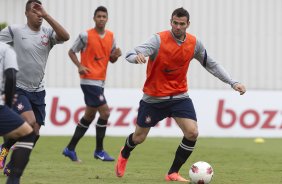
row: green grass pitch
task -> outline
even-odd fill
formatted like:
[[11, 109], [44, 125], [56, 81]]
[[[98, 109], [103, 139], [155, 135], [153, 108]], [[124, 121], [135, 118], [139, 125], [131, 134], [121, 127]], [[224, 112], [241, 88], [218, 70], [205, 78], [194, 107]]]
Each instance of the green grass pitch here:
[[[94, 159], [93, 154], [95, 143], [95, 138], [88, 136], [83, 138], [78, 145], [76, 150], [79, 157], [82, 161], [80, 164], [72, 162], [67, 158], [62, 155], [62, 151], [70, 139], [70, 137], [56, 137], [42, 136], [33, 151], [28, 165], [22, 178], [22, 184], [121, 184], [151, 184], [166, 183], [164, 177], [170, 166], [174, 157], [175, 151], [180, 142], [181, 138], [149, 138], [142, 144], [138, 146], [132, 153], [128, 163], [126, 172], [123, 178], [116, 178], [114, 170], [115, 162], [104, 162]], [[190, 165], [195, 162], [201, 160], [205, 161], [211, 164], [214, 170], [214, 176], [212, 184], [274, 184], [282, 183], [282, 139], [266, 139], [265, 143], [258, 144], [254, 142], [252, 138], [199, 138], [194, 152], [180, 171], [183, 177], [188, 177], [188, 173]], [[110, 154], [116, 158], [125, 140], [125, 137], [106, 137], [104, 147]], [[0, 173], [0, 184], [5, 183], [5, 176]]]

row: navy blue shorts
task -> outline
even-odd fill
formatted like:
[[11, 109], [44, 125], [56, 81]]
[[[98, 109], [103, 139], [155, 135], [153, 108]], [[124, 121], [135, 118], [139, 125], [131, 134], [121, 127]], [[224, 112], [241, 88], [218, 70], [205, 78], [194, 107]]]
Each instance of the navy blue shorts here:
[[32, 110], [33, 111], [35, 115], [36, 121], [39, 125], [44, 125], [45, 123], [45, 119], [46, 113], [45, 106], [46, 108], [45, 99], [46, 93], [44, 89], [44, 91], [36, 92], [29, 92], [19, 88], [17, 88], [16, 93], [18, 96], [17, 101], [13, 106], [13, 110], [17, 112], [18, 114], [22, 114], [24, 112]]
[[16, 129], [21, 126], [24, 122], [24, 121], [17, 113], [12, 110], [7, 106], [0, 105], [0, 136], [2, 136]]
[[186, 98], [184, 99], [174, 100], [157, 103], [148, 103], [141, 100], [139, 106], [137, 120], [137, 124], [141, 127], [154, 127], [157, 123], [165, 118], [170, 117], [175, 117], [192, 119], [196, 121], [197, 121], [196, 115], [192, 100], [190, 98]]
[[104, 88], [97, 86], [91, 85], [87, 85], [81, 84], [81, 88], [84, 94], [84, 100], [86, 105], [90, 107], [98, 107], [107, 103], [104, 94]]

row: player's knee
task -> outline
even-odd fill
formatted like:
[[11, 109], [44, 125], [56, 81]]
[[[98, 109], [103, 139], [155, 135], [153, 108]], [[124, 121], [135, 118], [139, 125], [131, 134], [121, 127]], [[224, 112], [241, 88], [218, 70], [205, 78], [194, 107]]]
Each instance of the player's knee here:
[[[95, 113], [91, 114], [87, 113], [89, 114], [85, 114], [83, 117], [84, 120], [88, 122], [92, 122], [95, 118], [96, 113], [95, 115]], [[81, 123], [81, 120], [80, 121]]]
[[91, 120], [89, 120], [84, 117], [82, 118], [81, 118], [79, 123], [77, 124], [83, 127], [88, 128], [91, 123], [92, 123], [93, 119]]
[[26, 122], [34, 128], [36, 124], [36, 119], [34, 118], [25, 118]]
[[22, 124], [23, 128], [23, 132], [22, 130], [23, 134], [22, 136], [24, 136], [30, 134], [32, 131], [33, 133], [33, 127], [32, 129], [31, 125], [26, 122], [24, 122], [23, 126]]
[[100, 117], [101, 118], [106, 120], [109, 119], [110, 115], [110, 111], [108, 109], [107, 111], [101, 112]]
[[194, 129], [190, 131], [185, 134], [185, 137], [189, 140], [197, 140], [198, 135], [199, 133], [198, 134], [198, 129]]

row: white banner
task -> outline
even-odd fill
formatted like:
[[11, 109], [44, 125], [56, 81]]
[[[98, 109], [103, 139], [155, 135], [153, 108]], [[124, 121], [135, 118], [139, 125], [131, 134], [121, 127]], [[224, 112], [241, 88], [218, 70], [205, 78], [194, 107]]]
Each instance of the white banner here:
[[[248, 91], [245, 95], [241, 96], [236, 92], [231, 89], [229, 90], [191, 90], [189, 94], [194, 104], [197, 114], [199, 130], [199, 136], [204, 137], [282, 137], [282, 92], [274, 91]], [[83, 115], [85, 106], [82, 92], [79, 88], [75, 89], [63, 88], [47, 88], [46, 105], [46, 121], [45, 125], [41, 130], [41, 135], [72, 135], [78, 121]], [[107, 129], [107, 135], [112, 136], [126, 136], [134, 131], [139, 102], [142, 97], [142, 91], [138, 89], [107, 89], [106, 87], [105, 92], [106, 99], [111, 109], [111, 114], [109, 120], [109, 125]], [[149, 136], [182, 136], [181, 131], [172, 118], [168, 118], [160, 122], [157, 126], [151, 129]], [[86, 134], [89, 135], [95, 135], [95, 124], [99, 114], [97, 114], [95, 119]]]

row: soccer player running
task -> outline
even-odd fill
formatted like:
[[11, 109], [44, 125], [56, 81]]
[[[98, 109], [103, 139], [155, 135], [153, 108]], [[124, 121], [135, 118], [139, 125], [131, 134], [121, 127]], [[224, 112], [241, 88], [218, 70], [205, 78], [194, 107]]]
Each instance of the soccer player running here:
[[[34, 146], [39, 137], [39, 132], [41, 125], [44, 125], [45, 117], [45, 92], [43, 79], [44, 77], [47, 60], [49, 53], [55, 44], [69, 40], [69, 35], [67, 31], [45, 11], [40, 1], [36, 0], [28, 0], [26, 4], [25, 14], [27, 18], [27, 23], [23, 25], [12, 25], [5, 28], [0, 32], [0, 42], [4, 42], [12, 45], [17, 55], [17, 59], [19, 67], [19, 71], [17, 74], [16, 88], [16, 93], [18, 96], [17, 102], [13, 105], [13, 109], [19, 114], [32, 126], [36, 134], [36, 138], [34, 141]], [[9, 138], [2, 146], [0, 154], [0, 165], [5, 166], [5, 159], [11, 146], [17, 141]], [[3, 171], [7, 176], [10, 171], [9, 167], [13, 164], [10, 162]], [[42, 26], [43, 20], [47, 21], [52, 28]]]
[[137, 145], [142, 143], [146, 139], [151, 127], [154, 127], [158, 122], [167, 117], [172, 117], [176, 122], [182, 131], [184, 135], [182, 140], [176, 151], [174, 160], [168, 172], [165, 177], [165, 181], [179, 181], [188, 182], [188, 180], [182, 177], [179, 173], [180, 168], [186, 161], [193, 151], [197, 140], [198, 134], [197, 120], [195, 110], [192, 101], [188, 95], [187, 78], [187, 74], [190, 62], [194, 58], [198, 60], [205, 69], [224, 82], [228, 84], [242, 95], [246, 90], [244, 85], [231, 79], [228, 73], [222, 67], [209, 57], [202, 43], [194, 36], [185, 32], [189, 25], [189, 13], [183, 8], [179, 8], [174, 10], [171, 16], [171, 30], [164, 31], [153, 35], [148, 41], [136, 47], [127, 53], [126, 58], [130, 63], [142, 64], [147, 62], [145, 57], [149, 57], [147, 67], [147, 78], [145, 82], [143, 90], [144, 94], [139, 107], [136, 127], [135, 132], [128, 136], [118, 158], [115, 168], [116, 175], [121, 178], [125, 172], [127, 162], [131, 152]]
[[[107, 68], [109, 61], [114, 64], [121, 55], [121, 50], [117, 48], [114, 36], [112, 32], [105, 29], [106, 24], [108, 20], [108, 13], [106, 7], [100, 6], [95, 10], [93, 19], [95, 23], [95, 27], [88, 30], [80, 34], [69, 51], [69, 55], [72, 61], [77, 66], [81, 81], [80, 79], [81, 88], [84, 94], [84, 99], [86, 106], [84, 115], [77, 124], [74, 134], [66, 148], [63, 151], [63, 155], [70, 158], [73, 161], [80, 161], [75, 151], [75, 147], [88, 129], [90, 125], [95, 118], [97, 111], [100, 115], [96, 124], [96, 148], [94, 152], [94, 157], [103, 161], [114, 161], [114, 159], [104, 150], [103, 145], [108, 119], [111, 114], [104, 95], [104, 90]], [[80, 51], [81, 61], [80, 63], [76, 55]]]
[[[8, 138], [13, 139], [18, 141], [15, 146], [16, 148], [11, 157], [13, 161], [13, 166], [12, 171], [10, 175], [7, 179], [7, 184], [19, 184], [20, 179], [27, 164], [28, 163], [30, 154], [33, 148], [34, 140], [36, 136], [31, 126], [25, 121], [16, 113], [11, 109], [15, 92], [16, 84], [16, 73], [18, 69], [16, 54], [10, 46], [4, 43], [0, 43], [0, 105], [0, 136], [5, 136]], [[0, 165], [1, 169], [4, 165]]]

